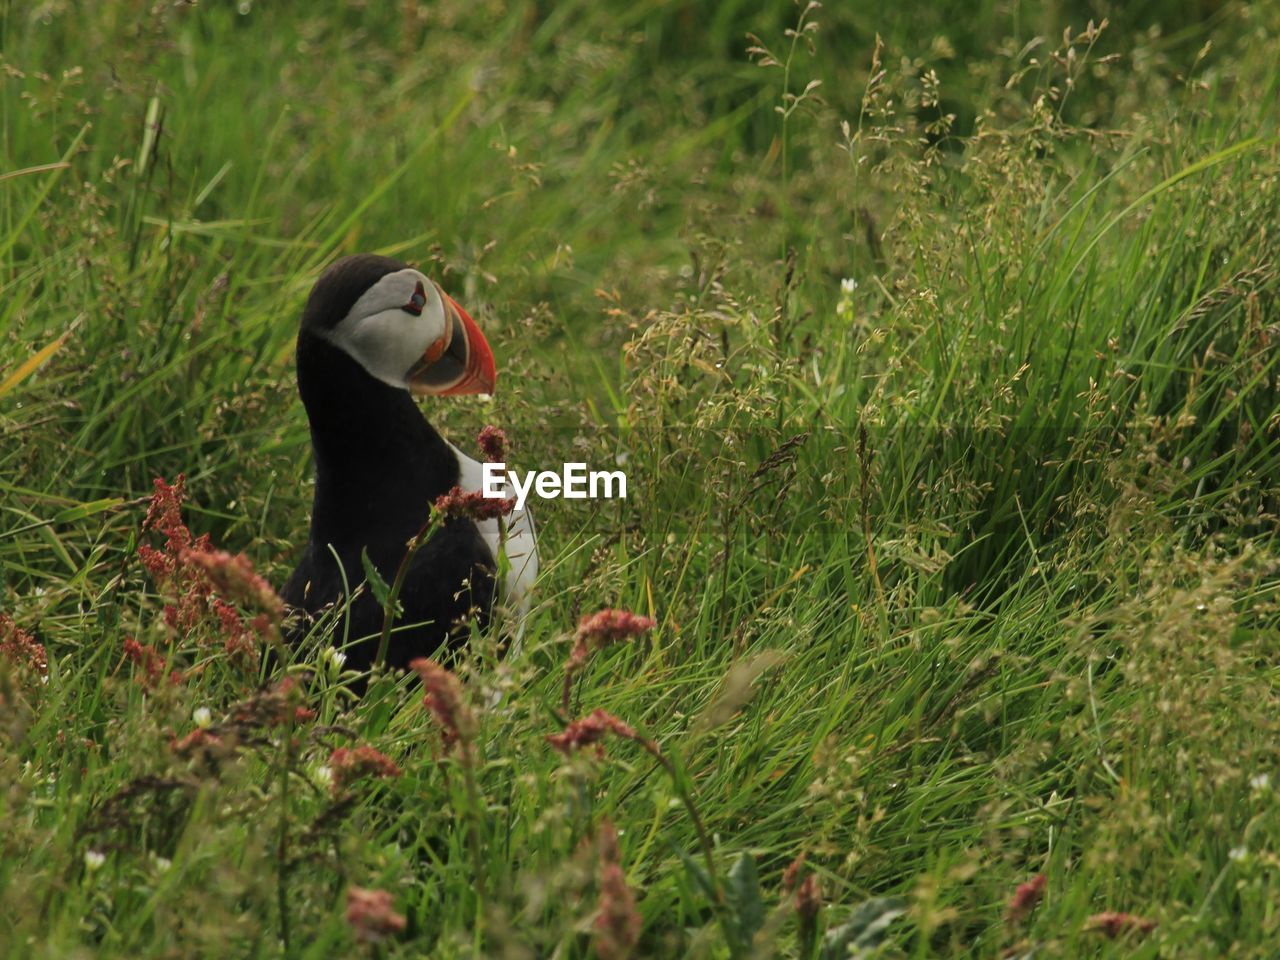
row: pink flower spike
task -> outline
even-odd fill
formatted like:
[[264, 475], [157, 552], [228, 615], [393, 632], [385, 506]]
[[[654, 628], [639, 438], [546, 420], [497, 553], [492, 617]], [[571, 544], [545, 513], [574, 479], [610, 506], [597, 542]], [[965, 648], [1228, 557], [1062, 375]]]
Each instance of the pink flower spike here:
[[1153, 931], [1157, 924], [1153, 921], [1146, 918], [1125, 912], [1108, 911], [1092, 915], [1089, 919], [1086, 929], [1101, 933], [1109, 939], [1115, 939], [1132, 930], [1142, 937]]
[[462, 686], [456, 675], [431, 659], [419, 658], [410, 662], [409, 667], [419, 675], [425, 694], [423, 702], [442, 729], [442, 741], [446, 749], [460, 743], [465, 758], [468, 751], [468, 745], [474, 730], [473, 719], [464, 697]]
[[806, 861], [807, 855], [803, 852], [792, 861], [784, 871], [782, 877], [782, 889], [786, 892], [791, 892], [796, 886]]
[[1046, 877], [1042, 874], [1038, 874], [1030, 880], [1018, 886], [1008, 906], [1006, 916], [1006, 922], [1012, 924], [1019, 923], [1029, 915], [1043, 897], [1047, 882]]
[[163, 675], [166, 665], [166, 658], [157, 651], [153, 646], [142, 644], [133, 637], [125, 637], [123, 644], [123, 655], [134, 664], [142, 668], [143, 673], [138, 676], [138, 681], [144, 689], [152, 689]]
[[[647, 744], [632, 727], [602, 709], [598, 709], [589, 715], [570, 723], [562, 733], [546, 736], [547, 742], [556, 749], [567, 756], [588, 746], [600, 744], [610, 732], [616, 736], [643, 744], [648, 748]], [[600, 752], [604, 751], [601, 745]]]
[[180, 561], [202, 570], [220, 594], [261, 610], [277, 624], [284, 614], [284, 603], [266, 580], [256, 574], [249, 559], [244, 554], [232, 555], [224, 551], [186, 549], [179, 553]]
[[377, 778], [396, 778], [402, 776], [402, 770], [389, 758], [369, 745], [361, 745], [353, 749], [338, 748], [333, 751], [329, 759], [329, 766], [333, 776], [332, 789], [335, 796], [339, 796], [349, 784], [367, 776]]
[[625, 874], [620, 864], [616, 831], [611, 822], [607, 820], [602, 822], [597, 838], [599, 853], [599, 883], [600, 891], [597, 914], [593, 924], [595, 952], [603, 960], [623, 960], [630, 955], [638, 941], [643, 921], [636, 908], [634, 895], [626, 883]]
[[515, 507], [516, 502], [514, 498], [495, 498], [485, 497], [481, 491], [467, 492], [455, 485], [449, 492], [437, 498], [434, 505], [437, 512], [447, 517], [464, 517], [479, 521], [494, 519], [510, 514]]
[[389, 892], [358, 887], [353, 885], [347, 889], [347, 901], [346, 920], [351, 927], [357, 940], [364, 943], [376, 943], [392, 935], [403, 932], [406, 926], [406, 918], [393, 909], [393, 898]]
[[18, 626], [9, 614], [0, 614], [0, 656], [19, 667], [29, 668], [42, 677], [48, 676], [48, 661], [45, 647], [34, 639], [31, 635]]
[[809, 873], [799, 884], [794, 895], [794, 908], [796, 912], [803, 921], [810, 923], [816, 918], [822, 905], [822, 898], [817, 874]]
[[612, 643], [638, 636], [652, 629], [655, 625], [655, 621], [647, 617], [622, 610], [606, 608], [581, 619], [577, 633], [578, 638], [596, 649], [600, 649]]

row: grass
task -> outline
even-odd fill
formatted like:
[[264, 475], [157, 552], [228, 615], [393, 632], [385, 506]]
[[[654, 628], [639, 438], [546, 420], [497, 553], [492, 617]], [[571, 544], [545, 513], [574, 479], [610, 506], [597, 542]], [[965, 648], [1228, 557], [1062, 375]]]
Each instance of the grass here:
[[[632, 956], [777, 957], [884, 957], [1270, 957], [1278, 931], [1277, 678], [1280, 438], [1278, 287], [1280, 17], [1274, 4], [1135, 3], [1107, 14], [1088, 3], [857, 5], [473, 2], [432, 4], [0, 3], [0, 508], [3, 632], [0, 662], [0, 951], [7, 956], [619, 956], [631, 941], [618, 866], [642, 919]], [[224, 651], [216, 622], [174, 635], [137, 552], [153, 478], [187, 475], [186, 523], [281, 584], [297, 556], [311, 499], [308, 430], [292, 381], [292, 342], [303, 298], [323, 263], [365, 249], [418, 261], [478, 318], [499, 357], [498, 396], [428, 404], [431, 421], [464, 446], [485, 422], [504, 426], [521, 469], [579, 459], [628, 471], [627, 501], [536, 503], [545, 568], [523, 651], [502, 661], [484, 636], [453, 662], [475, 727], [452, 749], [408, 678], [354, 700], [323, 636], [259, 672]], [[579, 617], [610, 605], [654, 617], [656, 629], [593, 655], [561, 713], [562, 674]], [[566, 758], [545, 737], [599, 707], [638, 731]], [[366, 943], [346, 916], [351, 888], [386, 892], [405, 929]], [[392, 759], [401, 775], [342, 778], [341, 749], [367, 745]], [[184, 680], [153, 683], [126, 655], [126, 638], [155, 649]], [[1044, 897], [1025, 917], [1007, 914], [1016, 887], [1043, 873]], [[1155, 922], [1112, 939], [1097, 929], [1106, 910]], [[45, 647], [48, 679], [24, 660], [16, 629]], [[784, 869], [804, 853], [805, 897], [784, 888]]]

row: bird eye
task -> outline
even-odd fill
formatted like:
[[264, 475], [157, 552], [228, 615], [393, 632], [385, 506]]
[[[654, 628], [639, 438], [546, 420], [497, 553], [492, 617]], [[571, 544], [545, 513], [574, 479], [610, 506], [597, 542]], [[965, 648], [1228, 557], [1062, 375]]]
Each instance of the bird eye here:
[[418, 281], [415, 291], [409, 302], [401, 308], [405, 311], [416, 316], [421, 314], [426, 302], [425, 290], [421, 281]]

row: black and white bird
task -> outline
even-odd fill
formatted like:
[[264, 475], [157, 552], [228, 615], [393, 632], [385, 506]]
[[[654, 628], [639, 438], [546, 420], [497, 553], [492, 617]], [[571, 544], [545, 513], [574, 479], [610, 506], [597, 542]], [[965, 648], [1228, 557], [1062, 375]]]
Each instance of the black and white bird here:
[[[466, 491], [482, 490], [482, 466], [443, 438], [424, 418], [412, 395], [447, 396], [493, 392], [497, 375], [491, 348], [472, 318], [430, 278], [399, 261], [376, 255], [355, 255], [336, 262], [315, 283], [304, 310], [296, 348], [298, 388], [308, 416], [315, 463], [315, 487], [309, 538], [301, 561], [283, 589], [284, 602], [305, 614], [294, 633], [305, 635], [309, 620], [352, 593], [355, 597], [333, 632], [336, 644], [348, 637], [347, 667], [365, 670], [376, 657], [384, 612], [369, 589], [356, 590], [365, 579], [361, 555], [365, 551], [385, 582], [392, 583], [410, 540], [425, 523], [435, 499], [457, 485]], [[447, 520], [417, 552], [407, 572], [399, 598], [402, 610], [388, 650], [387, 664], [399, 668], [457, 638], [473, 616], [485, 627], [495, 602], [521, 616], [539, 566], [532, 522], [526, 509], [506, 517], [506, 535], [501, 545], [498, 521]], [[505, 576], [498, 582], [500, 548], [510, 561]]]

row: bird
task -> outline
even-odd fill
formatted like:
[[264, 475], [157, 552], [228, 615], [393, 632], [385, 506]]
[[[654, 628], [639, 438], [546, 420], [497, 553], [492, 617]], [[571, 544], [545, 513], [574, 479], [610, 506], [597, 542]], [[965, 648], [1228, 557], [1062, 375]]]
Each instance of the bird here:
[[[368, 671], [377, 656], [385, 612], [371, 588], [357, 589], [365, 580], [365, 555], [385, 584], [392, 584], [412, 539], [427, 523], [434, 501], [457, 486], [466, 491], [482, 490], [482, 465], [441, 436], [420, 411], [415, 395], [446, 397], [494, 393], [497, 368], [488, 342], [471, 316], [433, 280], [400, 260], [371, 253], [340, 258], [317, 278], [303, 310], [295, 350], [298, 391], [309, 422], [315, 477], [309, 535], [299, 563], [280, 594], [293, 614], [290, 640], [304, 638], [325, 610], [337, 606], [333, 637], [342, 643], [346, 669]], [[412, 557], [398, 597], [400, 609], [386, 654], [386, 667], [396, 669], [464, 640], [473, 622], [485, 630], [496, 602], [505, 605], [521, 624], [539, 565], [533, 519], [526, 508], [510, 512], [503, 537], [498, 521], [447, 517]], [[499, 552], [509, 561], [500, 577]]]

